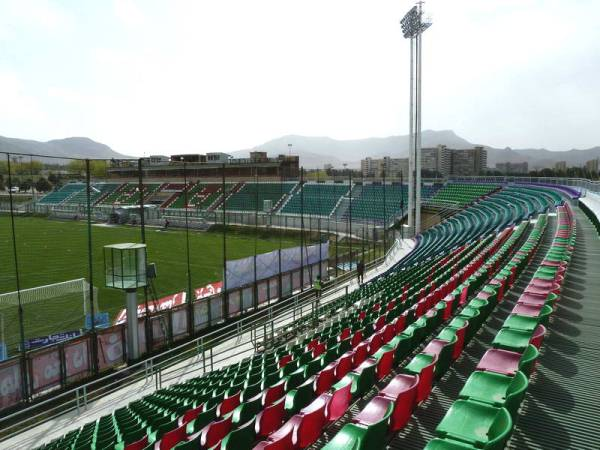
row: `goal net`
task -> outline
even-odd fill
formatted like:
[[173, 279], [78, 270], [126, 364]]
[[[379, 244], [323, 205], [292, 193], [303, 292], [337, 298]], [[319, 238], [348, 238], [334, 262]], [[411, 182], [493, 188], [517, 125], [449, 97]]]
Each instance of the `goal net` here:
[[99, 313], [98, 300], [98, 287], [91, 289], [90, 284], [82, 278], [6, 293], [0, 295], [0, 341], [5, 343], [8, 349], [16, 349], [20, 343], [20, 332], [19, 301], [22, 306], [23, 314], [23, 327], [26, 340], [61, 333], [76, 331], [84, 328], [86, 315], [91, 314], [90, 297], [93, 293], [94, 312]]

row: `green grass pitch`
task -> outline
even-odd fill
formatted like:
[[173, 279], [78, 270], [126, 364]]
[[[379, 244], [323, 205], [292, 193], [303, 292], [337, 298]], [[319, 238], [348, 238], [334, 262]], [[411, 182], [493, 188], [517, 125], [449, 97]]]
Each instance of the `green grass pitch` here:
[[[60, 221], [37, 217], [15, 217], [18, 263], [21, 289], [30, 288], [80, 278], [89, 279], [87, 225], [86, 221]], [[155, 284], [158, 297], [185, 290], [187, 285], [186, 252], [186, 231], [169, 229], [166, 233], [151, 227], [146, 227], [146, 241], [148, 248], [148, 261], [156, 263], [158, 274]], [[112, 321], [116, 313], [124, 307], [124, 292], [104, 287], [104, 272], [103, 245], [125, 242], [141, 242], [140, 227], [92, 225], [92, 244], [94, 285], [99, 288], [99, 306], [101, 311], [109, 312]], [[77, 329], [83, 327], [83, 306], [81, 296], [77, 299], [42, 302], [24, 306], [25, 337], [39, 336], [65, 330]], [[223, 249], [222, 232], [189, 232], [192, 287], [196, 288], [222, 279]], [[268, 233], [262, 232], [256, 242], [252, 230], [238, 231], [227, 234], [227, 259], [236, 259], [254, 254], [255, 248], [259, 254], [279, 248], [279, 237], [277, 232]], [[10, 220], [9, 216], [0, 216], [0, 293], [16, 291], [16, 284]], [[5, 324], [5, 340], [10, 343], [18, 342], [19, 336], [17, 308], [0, 308]], [[299, 246], [299, 239], [285, 235], [282, 239], [282, 247]]]

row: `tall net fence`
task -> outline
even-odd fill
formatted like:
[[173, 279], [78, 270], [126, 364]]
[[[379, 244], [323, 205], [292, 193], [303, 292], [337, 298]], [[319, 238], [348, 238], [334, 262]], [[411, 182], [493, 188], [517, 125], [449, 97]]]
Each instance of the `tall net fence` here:
[[[302, 170], [295, 159], [286, 157], [208, 162], [185, 156], [168, 160], [83, 160], [0, 153], [0, 331], [0, 378], [4, 368], [19, 365], [22, 379], [12, 385], [20, 394], [0, 405], [1, 409], [51, 388], [61, 387], [130, 360], [125, 337], [127, 325], [135, 323], [125, 312], [125, 291], [105, 286], [105, 246], [124, 243], [146, 243], [148, 285], [137, 289], [137, 325], [140, 335], [139, 356], [156, 352], [180, 340], [192, 338], [223, 323], [311, 288], [320, 279], [323, 284], [353, 270], [360, 259], [367, 263], [382, 258], [393, 240], [393, 223], [404, 215], [401, 185], [378, 181], [366, 183], [349, 170], [335, 174]], [[245, 267], [244, 283], [228, 281], [228, 267]]]

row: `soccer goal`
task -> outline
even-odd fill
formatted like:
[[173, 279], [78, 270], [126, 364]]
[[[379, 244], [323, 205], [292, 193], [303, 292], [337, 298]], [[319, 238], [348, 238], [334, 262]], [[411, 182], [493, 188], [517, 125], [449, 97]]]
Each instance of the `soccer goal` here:
[[0, 341], [5, 342], [8, 348], [16, 348], [20, 342], [19, 311], [19, 301], [23, 309], [23, 321], [25, 337], [27, 339], [71, 331], [77, 331], [84, 328], [86, 314], [91, 314], [90, 296], [93, 292], [94, 313], [99, 312], [97, 287], [91, 288], [86, 279], [81, 278], [47, 285], [0, 294]]

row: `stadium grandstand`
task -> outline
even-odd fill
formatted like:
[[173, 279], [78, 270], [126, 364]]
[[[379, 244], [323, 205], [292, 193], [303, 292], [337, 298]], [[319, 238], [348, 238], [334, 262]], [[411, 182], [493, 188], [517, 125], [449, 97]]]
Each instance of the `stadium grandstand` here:
[[[217, 321], [217, 325], [130, 367], [121, 358], [114, 367], [105, 356], [94, 364], [111, 369], [90, 382], [61, 386], [60, 395], [37, 390], [27, 401], [19, 394], [16, 402], [2, 401], [10, 414], [1, 419], [0, 447], [11, 448], [66, 449], [330, 449], [504, 449], [600, 448], [600, 425], [593, 411], [598, 401], [598, 285], [600, 278], [600, 197], [595, 183], [483, 178], [424, 183], [423, 194], [427, 208], [453, 211], [414, 237], [395, 236], [383, 257], [367, 267], [364, 283], [358, 284], [352, 272], [332, 281], [317, 296], [310, 287], [302, 294], [238, 317], [239, 322]], [[165, 199], [158, 210], [212, 209], [250, 213], [263, 211], [266, 203], [273, 215], [312, 215], [356, 221], [377, 221], [387, 230], [390, 218], [402, 217], [406, 186], [396, 183], [253, 182], [245, 180], [223, 184], [175, 181], [164, 183], [94, 185], [95, 205], [134, 204], [163, 191]], [[41, 205], [79, 203], [85, 185], [71, 183], [39, 200]], [[223, 314], [222, 296], [213, 296], [201, 314]], [[184, 323], [196, 321], [196, 303], [177, 311]], [[94, 341], [103, 352], [122, 339]]]

